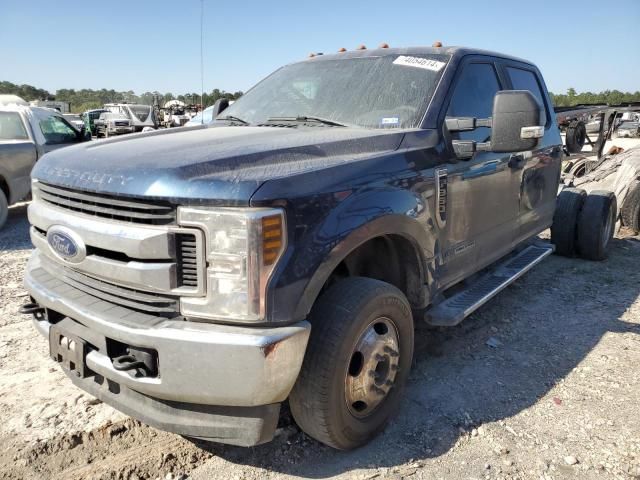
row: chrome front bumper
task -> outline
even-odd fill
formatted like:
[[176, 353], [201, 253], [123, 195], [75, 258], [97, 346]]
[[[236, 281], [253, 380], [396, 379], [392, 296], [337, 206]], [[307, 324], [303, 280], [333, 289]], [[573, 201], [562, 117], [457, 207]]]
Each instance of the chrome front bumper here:
[[[43, 267], [39, 251], [35, 250], [28, 264], [25, 279], [25, 287], [40, 306], [69, 318], [83, 326], [92, 336], [92, 345], [103, 343], [105, 338], [133, 346], [157, 350], [159, 373], [157, 377], [137, 377], [115, 369], [106, 351], [92, 349], [86, 356], [87, 368], [108, 380], [150, 397], [169, 401], [221, 406], [254, 407], [277, 403], [286, 399], [300, 371], [310, 331], [310, 323], [303, 321], [287, 327], [264, 328], [244, 327], [170, 320], [116, 306], [73, 288], [51, 274]], [[37, 328], [46, 337], [51, 325], [46, 317], [41, 320], [33, 320]]]

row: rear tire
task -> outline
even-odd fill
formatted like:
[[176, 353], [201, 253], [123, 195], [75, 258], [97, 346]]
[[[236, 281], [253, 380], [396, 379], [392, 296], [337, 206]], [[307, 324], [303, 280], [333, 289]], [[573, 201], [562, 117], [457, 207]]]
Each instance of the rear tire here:
[[622, 224], [631, 229], [636, 234], [640, 233], [640, 181], [634, 181], [629, 188], [629, 190], [621, 209]]
[[300, 428], [313, 438], [336, 449], [347, 450], [364, 445], [381, 431], [398, 409], [413, 357], [413, 322], [411, 308], [404, 294], [392, 285], [371, 278], [349, 277], [336, 283], [318, 299], [311, 313], [312, 332], [300, 375], [290, 395], [289, 402], [292, 414]]
[[578, 228], [577, 245], [578, 251], [583, 258], [591, 260], [602, 260], [606, 258], [608, 246], [615, 230], [615, 225], [617, 217], [617, 203], [615, 195], [611, 192], [605, 191], [593, 191], [586, 198], [578, 219]]
[[0, 229], [2, 229], [7, 220], [8, 216], [8, 201], [4, 191], [0, 190]]
[[569, 153], [577, 153], [581, 152], [586, 140], [586, 128], [584, 123], [580, 121], [573, 121], [569, 126], [566, 131], [565, 141], [566, 147]]
[[557, 254], [573, 258], [576, 254], [577, 220], [587, 194], [584, 190], [575, 188], [569, 188], [561, 191], [557, 198], [557, 203], [552, 225], [551, 230], [551, 242], [555, 245]]

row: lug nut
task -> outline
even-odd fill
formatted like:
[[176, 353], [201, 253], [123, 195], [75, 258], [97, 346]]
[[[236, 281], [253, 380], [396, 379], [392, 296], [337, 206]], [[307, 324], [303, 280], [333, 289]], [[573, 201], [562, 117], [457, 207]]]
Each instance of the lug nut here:
[[399, 355], [399, 353], [395, 350], [388, 346], [384, 346], [384, 351], [393, 357], [398, 357]]

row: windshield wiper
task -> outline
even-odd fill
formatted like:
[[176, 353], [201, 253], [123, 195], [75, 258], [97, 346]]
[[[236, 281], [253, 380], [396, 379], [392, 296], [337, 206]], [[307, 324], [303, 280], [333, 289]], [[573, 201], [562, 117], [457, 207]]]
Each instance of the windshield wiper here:
[[347, 127], [348, 125], [331, 120], [320, 117], [314, 116], [296, 116], [294, 117], [274, 117], [268, 118], [268, 122], [288, 121], [299, 122], [315, 122], [331, 126]]
[[227, 115], [229, 116], [215, 118], [217, 119], [215, 120], [223, 120], [241, 123], [241, 124], [246, 125], [250, 125], [250, 123], [249, 122], [238, 117], [236, 117], [231, 115]]

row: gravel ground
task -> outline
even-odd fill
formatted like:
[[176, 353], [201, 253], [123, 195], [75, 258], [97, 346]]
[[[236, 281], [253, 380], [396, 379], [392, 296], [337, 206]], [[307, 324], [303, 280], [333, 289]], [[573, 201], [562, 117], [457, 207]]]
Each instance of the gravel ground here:
[[609, 260], [598, 263], [552, 256], [456, 328], [437, 330], [417, 326], [415, 363], [401, 412], [379, 438], [355, 452], [336, 452], [304, 436], [285, 414], [273, 443], [249, 449], [191, 442], [178, 436], [154, 430], [124, 416], [74, 387], [47, 356], [46, 341], [37, 335], [28, 318], [15, 313], [27, 297], [20, 280], [30, 249], [25, 204], [12, 207], [7, 227], [0, 232], [0, 294], [0, 411], [0, 478], [140, 479], [144, 478], [243, 479], [281, 478], [402, 479], [553, 479], [640, 478], [640, 269], [640, 239], [622, 231], [613, 242]]

